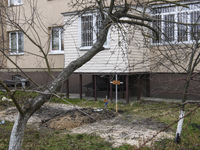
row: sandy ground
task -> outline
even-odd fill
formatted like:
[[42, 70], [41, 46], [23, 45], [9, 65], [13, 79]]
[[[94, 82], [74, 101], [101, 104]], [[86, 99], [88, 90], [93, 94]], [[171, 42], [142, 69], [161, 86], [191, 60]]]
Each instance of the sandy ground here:
[[[100, 111], [89, 109], [83, 109], [75, 107], [71, 105], [46, 103], [46, 104], [31, 117], [28, 122], [29, 125], [33, 125], [39, 129], [41, 126], [56, 129], [66, 129], [72, 133], [84, 133], [95, 134], [100, 136], [109, 142], [113, 143], [113, 147], [119, 146], [123, 144], [137, 145], [138, 146], [142, 144], [146, 140], [154, 135], [163, 128], [165, 124], [148, 119], [136, 118], [130, 115], [116, 114], [114, 112], [104, 111]], [[16, 109], [14, 107], [1, 111], [0, 112], [0, 121], [3, 120], [14, 121], [16, 117], [17, 113]], [[172, 138], [174, 133], [168, 132], [161, 132], [153, 141], [159, 140], [163, 138]]]
[[[150, 138], [154, 135], [160, 130], [164, 127], [164, 124], [157, 122], [153, 122], [152, 120], [148, 120], [135, 118], [135, 119], [131, 116], [120, 116], [120, 115], [112, 119], [106, 120], [104, 120], [90, 124], [85, 125], [72, 129], [72, 133], [94, 133], [100, 136], [110, 142], [113, 143], [113, 147], [115, 147], [119, 146], [123, 144], [137, 145], [138, 146], [142, 144], [145, 141]], [[163, 138], [173, 138], [172, 133], [168, 132], [162, 132], [153, 140], [155, 141], [159, 140]], [[151, 145], [151, 142], [147, 143]]]

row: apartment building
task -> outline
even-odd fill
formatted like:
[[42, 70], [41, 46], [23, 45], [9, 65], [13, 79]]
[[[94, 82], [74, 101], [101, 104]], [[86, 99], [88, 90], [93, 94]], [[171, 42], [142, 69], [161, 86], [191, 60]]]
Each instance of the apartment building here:
[[[54, 77], [63, 69], [64, 65], [64, 55], [63, 32], [63, 19], [62, 12], [68, 11], [68, 1], [64, 0], [53, 0], [55, 1], [47, 0], [9, 0], [3, 4], [2, 8], [5, 12], [4, 18], [7, 19], [6, 30], [5, 28], [7, 40], [4, 41], [4, 45], [8, 47], [6, 53], [10, 60], [7, 59], [6, 63], [1, 70], [1, 76], [3, 80], [12, 80], [13, 75], [21, 75], [22, 78], [26, 78], [26, 80], [28, 75], [34, 82], [40, 85], [46, 85], [51, 79], [51, 75], [47, 74], [51, 72]], [[31, 83], [31, 87], [34, 87], [35, 85]], [[22, 70], [25, 74], [21, 73]]]
[[[63, 86], [66, 86], [67, 97], [71, 93], [80, 93], [80, 99], [83, 93], [87, 96], [103, 97], [107, 96], [112, 99], [116, 87], [110, 83], [117, 77], [121, 83], [118, 87], [119, 97], [129, 99], [130, 96], [138, 99], [142, 96], [146, 97], [151, 96], [173, 98], [180, 98], [183, 90], [185, 79], [188, 73], [184, 69], [188, 64], [187, 56], [190, 56], [190, 51], [182, 51], [181, 54], [179, 49], [184, 50], [192, 49], [196, 42], [199, 36], [199, 1], [181, 1], [179, 6], [174, 3], [157, 3], [148, 7], [148, 14], [151, 15], [153, 20], [152, 27], [159, 31], [159, 39], [153, 38], [154, 33], [146, 31], [144, 33], [140, 28], [133, 26], [120, 31], [118, 27], [113, 25], [110, 29], [104, 46], [104, 50], [102, 51], [76, 71]], [[19, 67], [28, 76], [41, 85], [44, 85], [51, 81], [51, 75], [47, 74], [50, 72], [55, 76], [72, 61], [86, 53], [91, 47], [96, 40], [101, 22], [98, 11], [94, 9], [75, 15], [78, 10], [74, 7], [69, 7], [69, 1], [63, 0], [42, 0], [38, 1], [30, 0], [9, 0], [6, 3], [6, 17], [9, 17], [10, 22], [6, 27], [7, 55], [10, 60], [5, 61], [0, 76], [4, 79], [12, 79], [12, 76], [20, 74], [23, 78], [27, 78], [20, 72]], [[182, 58], [180, 63], [177, 62], [181, 59], [176, 59], [174, 49], [179, 50], [179, 54], [176, 58]], [[163, 54], [160, 52], [173, 52], [168, 58], [164, 57], [167, 53]], [[198, 82], [193, 82], [192, 85], [198, 89]], [[173, 65], [169, 58], [173, 58], [173, 61], [180, 66]], [[196, 68], [196, 75], [198, 75], [198, 65]], [[140, 10], [144, 9], [141, 7], [136, 7]], [[15, 21], [18, 24], [11, 24]], [[147, 33], [149, 37], [144, 36]], [[35, 87], [32, 83], [31, 87]], [[48, 65], [45, 60], [48, 60]]]
[[[96, 55], [88, 62], [74, 72], [74, 77], [76, 74], [76, 82], [70, 77], [68, 86], [70, 92], [80, 92], [80, 98], [83, 92], [86, 96], [103, 97], [109, 97], [111, 100], [115, 94], [115, 86], [111, 82], [116, 79], [116, 74], [118, 79], [121, 83], [118, 87], [118, 96], [121, 98], [126, 98], [129, 102], [129, 96], [133, 97], [134, 96], [140, 99], [141, 95], [145, 96], [149, 96], [150, 92], [150, 80], [149, 76], [150, 70], [149, 54], [149, 50], [146, 46], [144, 42], [144, 38], [140, 29], [133, 26], [130, 26], [124, 30], [114, 25], [109, 29], [106, 42], [103, 44], [104, 49]], [[84, 55], [92, 46], [97, 39], [101, 24], [102, 21], [100, 17], [99, 18], [100, 14], [97, 10], [94, 9], [83, 12], [85, 13], [79, 13], [76, 17], [76, 12], [69, 12], [63, 13], [64, 17], [64, 22], [66, 23], [70, 21], [70, 25], [66, 24], [65, 27], [64, 51], [65, 55], [65, 68], [72, 61]]]
[[[195, 45], [198, 41], [199, 37], [199, 16], [200, 8], [199, 1], [179, 1], [179, 6], [175, 3], [155, 3], [148, 8], [148, 12], [152, 17], [152, 27], [158, 30], [159, 38], [154, 38], [154, 33], [150, 32], [146, 33], [152, 38], [147, 38], [143, 35], [147, 32], [143, 32], [135, 26], [126, 30], [120, 30], [113, 25], [110, 30], [106, 41], [104, 45], [104, 50], [99, 53], [75, 72], [77, 79], [74, 83], [73, 78], [72, 80], [73, 84], [69, 84], [69, 89], [77, 89], [77, 91], [71, 91], [74, 92], [78, 92], [77, 86], [79, 86], [79, 92], [82, 93], [82, 91], [91, 96], [106, 96], [106, 95], [112, 99], [114, 87], [111, 83], [118, 74], [118, 79], [124, 83], [118, 87], [119, 94], [120, 96], [128, 99], [129, 96], [136, 96], [138, 99], [142, 96], [146, 97], [150, 96], [154, 97], [177, 98], [182, 98], [185, 83], [189, 75], [188, 72], [188, 68], [192, 49], [196, 51], [196, 61], [200, 59], [198, 57], [199, 55], [198, 48], [195, 49]], [[65, 67], [73, 60], [81, 56], [87, 52], [95, 41], [98, 34], [98, 28], [100, 20], [98, 18], [98, 11], [92, 10], [80, 14], [75, 17], [70, 26], [65, 26], [65, 38], [64, 42], [65, 48]], [[188, 91], [189, 98], [198, 98], [199, 83], [197, 81], [199, 77], [198, 72], [199, 64], [193, 69], [195, 75]], [[62, 14], [64, 15], [64, 22], [68, 22], [75, 12], [67, 12]], [[143, 9], [137, 6], [137, 9], [141, 11]]]

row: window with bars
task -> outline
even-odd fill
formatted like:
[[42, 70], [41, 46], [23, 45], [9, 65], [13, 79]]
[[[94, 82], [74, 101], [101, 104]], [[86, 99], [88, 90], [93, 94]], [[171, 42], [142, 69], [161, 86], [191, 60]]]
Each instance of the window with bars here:
[[191, 23], [195, 24], [193, 25], [191, 25], [191, 39], [194, 40], [199, 38], [200, 36], [200, 11], [194, 11], [192, 12], [191, 13]]
[[10, 54], [23, 54], [24, 52], [24, 44], [23, 33], [21, 31], [18, 31], [14, 32], [10, 32], [9, 35], [9, 42]]
[[62, 27], [54, 27], [52, 28], [51, 29], [51, 53], [63, 53], [64, 51], [64, 31]]
[[[92, 14], [85, 14], [80, 17], [80, 48], [83, 49], [89, 49], [97, 39], [100, 35], [100, 31], [102, 26], [102, 18], [100, 14], [94, 13]], [[108, 37], [107, 35], [107, 39], [105, 43], [104, 42], [104, 47], [108, 48], [109, 47], [108, 42]]]
[[164, 34], [165, 32], [164, 40], [168, 42], [170, 42], [174, 41], [174, 30], [175, 32], [174, 27], [175, 29], [173, 21], [174, 23], [175, 19], [174, 21], [174, 15], [172, 14], [168, 14], [170, 15], [166, 15], [165, 14], [164, 19], [166, 22], [163, 24], [164, 28]]
[[86, 16], [81, 16], [81, 47], [85, 47], [92, 46], [93, 42], [93, 15], [84, 15]]
[[8, 0], [8, 4], [9, 6], [22, 5], [23, 4], [23, 0]]
[[[155, 22], [154, 20], [153, 26], [159, 33], [159, 39], [152, 39], [152, 43], [163, 44], [169, 42], [174, 43], [185, 42], [189, 42], [196, 39], [199, 40], [200, 36], [200, 3], [194, 3], [190, 4], [183, 4], [188, 6], [188, 8], [186, 7], [180, 6], [156, 7], [152, 9], [152, 14], [154, 18]], [[155, 33], [153, 33], [154, 37]]]
[[178, 13], [178, 17], [177, 15], [178, 18], [178, 22], [180, 23], [184, 23], [182, 24], [178, 24], [177, 27], [178, 25], [178, 42], [184, 41], [188, 41], [188, 32], [189, 34], [188, 29], [188, 27], [189, 26], [183, 25], [188, 23], [188, 13], [186, 12], [182, 12], [184, 13]]

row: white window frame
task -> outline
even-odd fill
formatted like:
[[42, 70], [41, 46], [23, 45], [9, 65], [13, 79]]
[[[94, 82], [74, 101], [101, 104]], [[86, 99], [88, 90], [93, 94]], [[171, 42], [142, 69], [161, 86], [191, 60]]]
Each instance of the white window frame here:
[[[200, 3], [193, 3], [189, 2], [191, 3], [182, 3], [189, 6], [190, 7], [196, 7], [192, 5], [198, 4], [199, 6], [199, 8], [193, 8], [187, 9], [189, 8], [183, 8], [183, 10], [179, 11], [180, 6], [173, 6], [175, 7], [175, 11], [173, 11], [162, 13], [164, 12], [152, 14], [152, 16], [156, 16], [159, 15], [161, 16], [161, 20], [165, 20], [164, 16], [167, 15], [174, 15], [174, 22], [178, 22], [178, 15], [181, 14], [187, 13], [187, 17], [186, 19], [187, 21], [183, 23], [192, 23], [191, 20], [191, 13], [197, 11], [199, 11], [200, 13]], [[155, 41], [151, 40], [151, 44], [154, 45], [159, 45], [168, 44], [170, 42], [172, 44], [178, 43], [179, 44], [184, 43], [188, 44], [193, 42], [191, 34], [191, 28], [189, 25], [187, 29], [188, 31], [187, 36], [187, 40], [181, 41], [178, 40], [178, 31], [181, 31], [177, 29], [179, 25], [176, 23], [174, 23], [174, 40], [172, 41], [165, 41], [165, 38], [163, 34], [164, 33], [165, 23], [167, 22], [161, 21], [161, 32], [162, 30], [161, 40], [157, 41], [159, 42], [153, 42]], [[159, 5], [161, 6], [156, 6], [152, 8], [159, 8], [161, 9], [165, 7], [171, 7], [167, 5]], [[199, 21], [200, 23], [200, 20]]]
[[[8, 6], [13, 6], [22, 5], [23, 4], [23, 0], [8, 0]], [[13, 1], [13, 2], [12, 3], [12, 1]], [[20, 2], [19, 3], [19, 1], [20, 1]]]
[[[24, 53], [24, 34], [20, 31], [12, 31], [14, 32], [9, 32], [9, 45], [10, 55], [23, 55]], [[12, 40], [11, 39], [11, 34], [14, 33], [16, 34], [16, 42], [15, 40], [16, 44], [16, 52], [12, 52], [11, 45]], [[22, 49], [23, 50], [19, 51], [19, 42], [18, 44], [19, 38], [19, 33], [22, 33]]]
[[[82, 27], [81, 23], [82, 23], [81, 17], [84, 16], [92, 16], [93, 18], [93, 45], [96, 41], [97, 37], [95, 31], [97, 31], [96, 20], [97, 22], [97, 15], [99, 14], [95, 13], [86, 13], [88, 14], [83, 14], [80, 16], [79, 17], [79, 22], [78, 20], [79, 24], [79, 49], [82, 50], [88, 50], [93, 46], [82, 46], [82, 36], [81, 31], [82, 33]], [[110, 44], [110, 31], [109, 29], [106, 41], [103, 47], [106, 49], [109, 49], [110, 47], [109, 42]]]
[[[50, 30], [51, 30], [50, 37], [50, 54], [64, 54], [64, 31], [63, 27], [58, 26], [56, 27], [51, 27]], [[57, 29], [55, 28], [59, 29], [59, 49], [55, 49], [55, 50], [52, 49], [53, 45], [53, 40], [52, 42], [53, 38], [52, 40], [53, 29]], [[62, 46], [63, 44], [63, 49], [62, 50]], [[63, 43], [62, 42], [63, 40]]]

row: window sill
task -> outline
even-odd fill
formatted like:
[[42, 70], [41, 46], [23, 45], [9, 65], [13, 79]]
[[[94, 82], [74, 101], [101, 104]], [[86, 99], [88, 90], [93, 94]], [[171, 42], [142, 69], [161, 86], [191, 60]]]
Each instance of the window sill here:
[[22, 6], [24, 4], [10, 4], [9, 7], [13, 7]]
[[[93, 47], [80, 47], [79, 50], [82, 51], [87, 51], [91, 49]], [[109, 50], [111, 48], [109, 47], [103, 47], [103, 50]]]
[[54, 55], [64, 54], [64, 51], [58, 51], [52, 52], [52, 51], [47, 54], [52, 55], [53, 55], [56, 54]]
[[10, 53], [9, 55], [11, 56], [15, 56], [24, 55], [24, 53]]
[[196, 41], [195, 40], [192, 40], [188, 41], [184, 41], [180, 42], [176, 41], [167, 42], [159, 43], [152, 43], [151, 41], [151, 46], [160, 46], [171, 45], [175, 45], [188, 44], [192, 44]]

